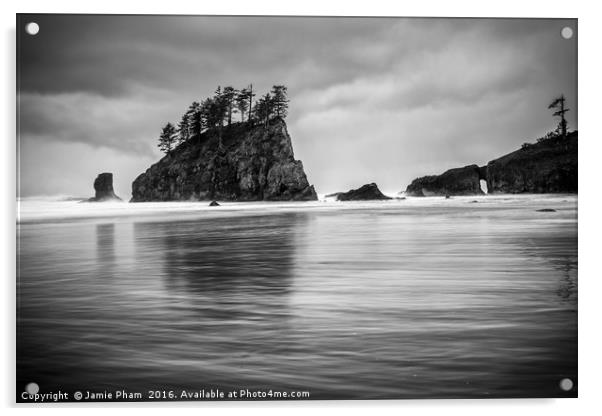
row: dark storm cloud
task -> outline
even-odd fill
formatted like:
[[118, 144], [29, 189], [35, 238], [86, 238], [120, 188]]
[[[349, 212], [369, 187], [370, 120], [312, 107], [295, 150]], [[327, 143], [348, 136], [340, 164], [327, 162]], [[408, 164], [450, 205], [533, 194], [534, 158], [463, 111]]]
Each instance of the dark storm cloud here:
[[[141, 157], [153, 160], [159, 156], [155, 143], [158, 130], [167, 121], [176, 122], [191, 102], [210, 95], [217, 85], [245, 86], [252, 81], [259, 94], [282, 82], [289, 87], [291, 107], [288, 123], [294, 142], [296, 156], [303, 160], [310, 179], [320, 192], [335, 191], [375, 180], [385, 189], [400, 190], [414, 177], [469, 163], [483, 163], [545, 133], [555, 126], [546, 104], [557, 94], [566, 93], [572, 109], [569, 123], [576, 128], [576, 40], [562, 40], [559, 30], [568, 24], [576, 29], [575, 20], [336, 18], [129, 16], [20, 16], [20, 26], [34, 19], [42, 28], [37, 36], [20, 36], [20, 139], [68, 150], [68, 142], [119, 153], [122, 166]], [[20, 156], [58, 168], [65, 169], [61, 161], [24, 154]], [[126, 188], [133, 178], [126, 178], [121, 188]], [[78, 145], [78, 152], [91, 153]]]
[[[123, 94], [133, 85], [148, 85], [167, 89], [200, 87], [208, 76], [213, 87], [216, 74], [223, 73], [223, 77], [243, 73], [256, 75], [264, 73], [268, 83], [270, 73], [279, 72], [284, 64], [291, 69], [311, 63], [320, 66], [324, 63], [335, 72], [320, 71], [298, 80], [300, 84], [314, 85], [358, 73], [373, 63], [364, 62], [362, 54], [355, 54], [356, 46], [360, 48], [362, 39], [375, 38], [383, 29], [382, 22], [363, 19], [240, 18], [224, 17], [138, 16], [92, 16], [44, 15], [40, 17], [22, 17], [22, 23], [35, 19], [42, 29], [39, 37], [26, 36], [22, 38], [21, 71], [21, 86], [23, 90], [44, 93], [82, 91], [106, 95]], [[350, 46], [354, 53], [349, 53]]]

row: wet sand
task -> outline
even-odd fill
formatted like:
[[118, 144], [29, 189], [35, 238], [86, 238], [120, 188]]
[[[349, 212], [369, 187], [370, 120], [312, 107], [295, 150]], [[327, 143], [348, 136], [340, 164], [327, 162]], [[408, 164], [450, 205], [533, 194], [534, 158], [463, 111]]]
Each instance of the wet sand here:
[[[155, 209], [150, 215], [38, 215], [31, 205], [19, 226], [18, 263], [17, 393], [32, 380], [44, 391], [128, 388], [146, 393], [150, 389], [262, 389], [310, 391], [310, 399], [339, 398], [576, 397], [577, 388], [565, 393], [558, 384], [565, 376], [577, 383], [577, 216], [575, 196], [509, 197], [469, 202], [475, 198], [433, 199], [365, 204], [264, 204], [214, 211], [177, 208], [167, 213]], [[536, 212], [549, 207], [556, 212]]]

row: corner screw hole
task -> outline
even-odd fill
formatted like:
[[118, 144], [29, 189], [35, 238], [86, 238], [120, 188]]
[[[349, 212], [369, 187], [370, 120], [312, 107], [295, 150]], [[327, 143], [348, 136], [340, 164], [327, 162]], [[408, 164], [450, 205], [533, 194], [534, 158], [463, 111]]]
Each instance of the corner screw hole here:
[[559, 385], [562, 390], [567, 392], [573, 389], [573, 381], [569, 378], [565, 378], [560, 381]]
[[568, 27], [564, 27], [561, 31], [561, 36], [565, 39], [571, 39], [573, 36], [573, 30], [572, 28], [567, 26]]
[[31, 23], [26, 24], [25, 29], [26, 33], [27, 33], [32, 36], [37, 34], [39, 32], [39, 28], [40, 29], [38, 24], [34, 22], [29, 22]]

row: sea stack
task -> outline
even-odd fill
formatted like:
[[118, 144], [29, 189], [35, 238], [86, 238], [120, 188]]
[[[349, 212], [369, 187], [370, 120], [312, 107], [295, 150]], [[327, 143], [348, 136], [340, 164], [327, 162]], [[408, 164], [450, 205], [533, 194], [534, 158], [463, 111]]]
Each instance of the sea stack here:
[[336, 194], [338, 201], [346, 201], [369, 200], [386, 200], [393, 199], [381, 193], [378, 187], [375, 183], [370, 183], [372, 184], [367, 184], [357, 189], [353, 189], [347, 192], [341, 192]]
[[301, 161], [294, 158], [292, 143], [284, 120], [280, 118], [270, 120], [268, 125], [249, 122], [241, 122], [219, 128], [212, 128], [183, 142], [136, 178], [132, 185], [132, 202], [155, 201], [210, 201], [214, 200], [229, 201], [306, 201], [318, 200], [313, 186], [309, 184]]
[[94, 182], [95, 197], [88, 199], [88, 202], [100, 202], [114, 200], [122, 200], [114, 193], [113, 184], [113, 174], [106, 172], [98, 175]]

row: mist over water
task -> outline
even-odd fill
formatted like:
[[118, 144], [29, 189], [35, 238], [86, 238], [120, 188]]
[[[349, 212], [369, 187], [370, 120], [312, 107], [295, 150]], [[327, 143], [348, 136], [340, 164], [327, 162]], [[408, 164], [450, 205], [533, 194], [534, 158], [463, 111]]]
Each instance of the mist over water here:
[[[577, 383], [577, 197], [563, 196], [511, 196], [394, 201], [367, 203], [235, 204], [208, 211], [205, 204], [174, 205], [169, 212], [151, 209], [152, 215], [141, 215], [147, 206], [133, 204], [137, 215], [48, 215], [49, 210], [30, 205], [22, 207], [18, 249], [17, 394], [30, 382], [38, 383], [42, 391], [73, 390], [202, 388], [308, 390], [313, 398], [548, 397], [576, 396], [576, 391], [562, 392], [558, 381], [567, 377]], [[83, 205], [77, 210], [98, 210], [99, 205]], [[553, 208], [557, 212], [536, 212], [541, 208]]]

